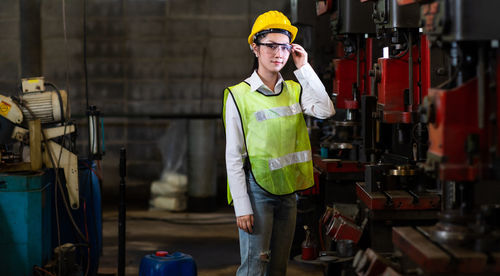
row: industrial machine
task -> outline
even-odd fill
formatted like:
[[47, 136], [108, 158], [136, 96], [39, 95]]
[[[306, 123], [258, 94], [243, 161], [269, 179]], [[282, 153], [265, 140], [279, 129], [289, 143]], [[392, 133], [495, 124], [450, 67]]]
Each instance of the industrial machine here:
[[[414, 228], [398, 227], [393, 229], [393, 240], [396, 247], [424, 272], [431, 274], [455, 274], [486, 275], [500, 273], [500, 240], [499, 173], [499, 122], [498, 117], [500, 109], [500, 52], [498, 42], [500, 31], [496, 12], [500, 7], [500, 3], [495, 1], [438, 0], [434, 1], [400, 1], [402, 6], [420, 4], [424, 31], [433, 43], [447, 53], [449, 59], [448, 80], [430, 89], [420, 109], [423, 121], [428, 124], [430, 144], [425, 165], [426, 172], [437, 180], [442, 194], [442, 202], [440, 207], [439, 222], [431, 226], [423, 226]], [[403, 265], [402, 272], [411, 268]]]
[[[483, 0], [316, 0], [317, 14], [329, 14], [333, 33], [337, 40], [333, 46], [337, 56], [331, 63], [333, 68], [332, 83], [337, 114], [333, 119], [323, 122], [324, 132], [328, 134], [321, 144], [321, 156], [314, 156], [314, 165], [328, 177], [321, 179], [321, 196], [348, 199], [349, 189], [329, 182], [358, 181], [353, 188], [360, 207], [356, 217], [330, 216], [323, 232], [335, 241], [350, 240], [363, 250], [353, 259], [353, 269], [360, 275], [402, 275], [420, 273], [426, 275], [488, 275], [500, 273], [500, 122], [500, 42], [499, 17], [495, 14], [500, 7], [500, 2]], [[383, 55], [377, 54], [378, 47], [384, 47]], [[394, 255], [393, 246], [398, 249]]]
[[[81, 275], [72, 273], [84, 270], [91, 275], [96, 275], [102, 246], [101, 203], [99, 182], [97, 178], [95, 163], [91, 160], [78, 160], [76, 153], [76, 129], [74, 124], [69, 121], [69, 105], [67, 93], [41, 78], [22, 79], [22, 86], [18, 95], [9, 97], [0, 95], [0, 228], [1, 237], [0, 245], [3, 249], [0, 262], [6, 275], [31, 275], [36, 271], [43, 273], [49, 272], [58, 275]], [[89, 157], [101, 157], [99, 112], [94, 108], [89, 111]]]
[[63, 168], [70, 205], [74, 209], [78, 209], [79, 205], [78, 182], [78, 166], [77, 157], [69, 148], [75, 143], [66, 137], [75, 132], [75, 124], [68, 123], [69, 115], [68, 96], [64, 90], [59, 90], [52, 84], [52, 90], [46, 90], [47, 85], [42, 78], [22, 79], [22, 94], [17, 97], [8, 97], [0, 95], [0, 141], [1, 155], [0, 172], [37, 171], [43, 167], [50, 168]]
[[331, 0], [316, 2], [318, 14], [330, 14], [331, 28], [336, 42], [334, 46], [337, 57], [332, 61], [333, 73], [333, 95], [337, 115], [322, 124], [327, 136], [321, 142], [321, 156], [314, 156], [314, 165], [322, 171], [322, 194], [325, 204], [361, 202], [358, 226], [367, 219], [363, 237], [359, 242], [362, 247], [369, 247], [386, 252], [392, 251], [391, 238], [391, 227], [395, 225], [430, 224], [435, 223], [440, 205], [440, 196], [435, 190], [435, 184], [428, 181], [423, 168], [416, 165], [425, 161], [427, 148], [427, 127], [420, 121], [419, 108], [430, 87], [430, 52], [426, 38], [419, 30], [419, 5], [412, 5], [401, 8], [395, 0]]
[[331, 29], [334, 37], [336, 57], [330, 62], [333, 69], [333, 95], [337, 114], [332, 118], [330, 123], [331, 131], [329, 136], [321, 142], [322, 150], [326, 150], [328, 154], [323, 154], [323, 157], [354, 161], [367, 160], [361, 137], [361, 103], [363, 95], [369, 95], [371, 90], [369, 83], [369, 74], [373, 60], [380, 55], [374, 48], [373, 39], [375, 32], [375, 25], [370, 18], [371, 12], [371, 5], [349, 0], [333, 1], [317, 1], [317, 11], [318, 15], [330, 13]]
[[370, 163], [365, 166], [364, 180], [356, 184], [356, 193], [364, 208], [364, 216], [368, 218], [365, 244], [378, 252], [392, 252], [391, 235], [391, 227], [399, 225], [431, 224], [435, 222], [440, 205], [440, 196], [436, 189], [436, 182], [429, 179], [420, 163], [425, 162], [428, 138], [426, 125], [420, 121], [419, 110], [430, 85], [430, 52], [427, 39], [419, 30], [420, 21], [419, 17], [420, 11], [418, 5], [399, 6], [396, 0], [359, 0], [363, 3], [370, 3], [372, 7], [371, 17], [376, 26], [376, 37], [384, 46], [384, 55], [377, 60], [370, 71], [372, 95], [365, 97], [362, 112], [362, 131], [367, 148], [371, 153]]
[[370, 95], [369, 74], [373, 61], [382, 54], [373, 42], [375, 34], [375, 25], [371, 19], [371, 4], [348, 0], [333, 1], [316, 1], [318, 15], [327, 14], [330, 18], [330, 25], [334, 41], [332, 46], [335, 50], [335, 57], [331, 62], [333, 74], [331, 80], [333, 89], [332, 93], [337, 115], [322, 123], [324, 136], [321, 142], [321, 156], [314, 156], [314, 165], [321, 170], [321, 174], [324, 202], [328, 204], [337, 203], [356, 204], [355, 182], [364, 179], [364, 164], [370, 157], [369, 149], [366, 149], [362, 133], [362, 111], [365, 96]]

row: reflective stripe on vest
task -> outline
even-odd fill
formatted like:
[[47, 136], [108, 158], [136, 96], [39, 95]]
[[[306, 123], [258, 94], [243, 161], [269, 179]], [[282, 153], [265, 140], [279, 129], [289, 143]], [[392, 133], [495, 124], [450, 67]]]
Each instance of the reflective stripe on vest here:
[[275, 118], [286, 116], [290, 116], [302, 113], [300, 103], [296, 103], [290, 106], [279, 107], [263, 110], [258, 111], [254, 113], [257, 120], [258, 121], [262, 121]]
[[[307, 128], [302, 112], [300, 101], [301, 88], [299, 84], [293, 81], [284, 81], [281, 93], [269, 95], [262, 94], [257, 91], [252, 91], [249, 85], [244, 82], [232, 87], [227, 88], [224, 92], [223, 120], [225, 125], [225, 112], [226, 102], [229, 96], [234, 100], [240, 116], [245, 142], [246, 149], [250, 163], [250, 169], [258, 185], [271, 194], [280, 195], [289, 194], [312, 187], [314, 183], [311, 150]], [[233, 201], [228, 185], [228, 202]]]
[[312, 160], [311, 151], [303, 151], [299, 152], [291, 153], [281, 157], [269, 160], [269, 167], [271, 171], [280, 169], [286, 166], [292, 165], [293, 164], [306, 162]]

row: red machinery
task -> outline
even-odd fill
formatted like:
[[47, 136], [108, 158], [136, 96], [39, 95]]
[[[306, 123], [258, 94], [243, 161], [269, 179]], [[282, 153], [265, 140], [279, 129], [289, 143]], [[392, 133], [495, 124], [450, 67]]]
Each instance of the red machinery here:
[[318, 13], [329, 13], [334, 36], [337, 43], [334, 45], [336, 49], [336, 56], [332, 62], [334, 75], [333, 80], [333, 92], [337, 113], [333, 120], [333, 130], [329, 138], [323, 141], [322, 148], [329, 151], [328, 156], [324, 153], [323, 157], [327, 157], [355, 161], [367, 158], [360, 158], [364, 153], [360, 147], [361, 141], [360, 132], [361, 122], [360, 118], [361, 100], [364, 95], [369, 95], [371, 90], [368, 84], [368, 79], [373, 57], [373, 40], [369, 37], [375, 34], [375, 24], [370, 20], [371, 6], [357, 1], [345, 0], [337, 1], [317, 1]]
[[402, 7], [398, 5], [396, 0], [359, 0], [372, 5], [372, 17], [376, 27], [377, 39], [387, 47], [387, 56], [379, 59], [370, 72], [372, 93], [375, 97], [373, 102], [362, 111], [362, 117], [368, 122], [363, 124], [364, 134], [371, 132], [372, 144], [367, 146], [374, 149], [370, 164], [365, 166], [365, 180], [356, 184], [357, 197], [366, 207], [365, 216], [369, 218], [367, 230], [369, 241], [367, 245], [378, 251], [392, 251], [391, 238], [391, 227], [401, 225], [431, 224], [436, 221], [441, 202], [440, 195], [434, 191], [435, 187], [417, 164], [425, 159], [427, 148], [427, 127], [420, 121], [419, 110], [430, 86], [430, 49], [426, 37], [419, 32], [419, 21], [420, 10], [417, 4]]
[[[401, 123], [410, 124], [418, 121], [417, 112], [423, 98], [427, 95], [430, 84], [429, 71], [430, 66], [429, 59], [429, 51], [428, 42], [425, 36], [421, 36], [419, 45], [412, 46], [411, 51], [407, 51], [404, 55], [393, 58], [379, 58], [375, 75], [378, 82], [377, 92], [378, 98], [378, 108], [382, 115], [381, 121], [389, 124]], [[409, 89], [410, 81], [413, 88]], [[424, 67], [424, 71], [419, 69]]]
[[[425, 2], [420, 9], [425, 31], [429, 38], [448, 53], [450, 68], [447, 81], [431, 89], [421, 109], [422, 117], [428, 124], [430, 145], [427, 156], [426, 169], [441, 184], [442, 204], [438, 224], [426, 227], [396, 227], [393, 231], [393, 242], [398, 249], [424, 272], [430, 274], [490, 275], [500, 273], [500, 201], [498, 197], [500, 178], [498, 174], [500, 167], [499, 141], [500, 87], [500, 53], [497, 40], [500, 36], [500, 30], [496, 24], [498, 16], [496, 11], [500, 8], [500, 2], [483, 0], [453, 0], [418, 1], [400, 0], [401, 4], [412, 2]], [[402, 271], [413, 268], [402, 266]]]
[[338, 202], [349, 203], [355, 203], [354, 182], [362, 179], [364, 170], [363, 161], [367, 159], [366, 154], [362, 147], [363, 142], [360, 132], [361, 124], [360, 111], [362, 107], [362, 98], [371, 92], [368, 82], [373, 56], [373, 45], [371, 36], [375, 34], [375, 26], [371, 18], [371, 6], [354, 0], [329, 1], [317, 1], [317, 11], [318, 15], [329, 13], [335, 41], [334, 45], [336, 56], [331, 62], [333, 69], [333, 92], [337, 114], [329, 121], [324, 124], [331, 130], [321, 143], [322, 155], [314, 159], [314, 165], [322, 171], [326, 184], [324, 188], [326, 203]]
[[[473, 78], [462, 85], [448, 90], [444, 89], [431, 89], [428, 99], [428, 103], [429, 121], [429, 127], [430, 147], [428, 153], [427, 163], [430, 169], [436, 169], [439, 179], [443, 180], [462, 181], [475, 181], [482, 175], [486, 174], [487, 164], [482, 164], [483, 161], [488, 161], [488, 136], [486, 135], [487, 129], [478, 127], [478, 93], [477, 89], [478, 83], [478, 78]], [[486, 109], [483, 109], [484, 114], [481, 116], [486, 116]]]

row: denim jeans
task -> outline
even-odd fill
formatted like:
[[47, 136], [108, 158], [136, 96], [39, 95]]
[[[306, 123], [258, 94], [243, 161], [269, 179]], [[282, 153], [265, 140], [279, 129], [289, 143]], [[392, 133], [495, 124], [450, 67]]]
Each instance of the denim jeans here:
[[257, 185], [251, 174], [247, 172], [247, 182], [248, 192], [254, 214], [254, 222], [253, 233], [249, 234], [239, 228], [240, 249], [241, 263], [236, 276], [265, 275], [272, 276], [285, 275], [295, 230], [297, 206], [296, 195], [276, 196], [267, 192]]

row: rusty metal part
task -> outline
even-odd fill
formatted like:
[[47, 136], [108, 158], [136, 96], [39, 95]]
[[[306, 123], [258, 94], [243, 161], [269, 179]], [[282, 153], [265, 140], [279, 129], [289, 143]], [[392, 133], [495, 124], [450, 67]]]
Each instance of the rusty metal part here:
[[363, 174], [365, 169], [364, 164], [360, 162], [354, 161], [348, 161], [337, 159], [324, 159], [317, 155], [313, 155], [313, 163], [320, 171], [328, 173], [358, 173]]
[[391, 267], [387, 267], [383, 273], [382, 274], [382, 275], [387, 276], [401, 276], [404, 274], [401, 274]]
[[339, 257], [352, 257], [355, 253], [356, 246], [354, 242], [351, 240], [338, 240], [336, 243], [336, 250]]
[[340, 149], [352, 149], [353, 147], [354, 146], [350, 143], [333, 143], [329, 145], [329, 149], [335, 150]]
[[414, 229], [425, 237], [425, 238], [436, 246], [449, 256], [451, 261], [451, 264], [456, 264], [458, 261], [455, 255], [445, 247], [438, 242], [432, 239], [431, 235], [424, 230], [420, 227], [415, 227]]
[[[334, 241], [349, 240], [357, 244], [361, 236], [364, 228], [358, 226], [353, 222], [346, 218], [341, 216], [336, 216], [331, 222], [328, 227], [327, 233]], [[346, 255], [342, 257], [347, 257]]]
[[359, 126], [360, 124], [359, 122], [353, 121], [333, 121], [333, 124], [336, 126]]
[[391, 195], [390, 195], [385, 191], [381, 191], [382, 194], [386, 197], [386, 201], [385, 206], [388, 208], [392, 208], [394, 206], [394, 202]]
[[473, 213], [464, 213], [459, 210], [447, 210], [439, 213], [439, 217], [440, 221], [436, 225], [431, 234], [432, 238], [437, 241], [444, 244], [462, 245], [473, 240], [476, 235], [469, 226], [475, 222], [475, 217]]
[[389, 175], [396, 176], [412, 176], [416, 175], [418, 171], [415, 167], [407, 165], [402, 165], [400, 166], [396, 166], [396, 169], [389, 170]]
[[352, 265], [354, 268], [358, 267], [363, 256], [363, 250], [358, 250], [354, 257]]
[[[370, 192], [366, 190], [364, 182], [356, 182], [356, 193], [359, 199], [371, 210], [435, 210], [440, 208], [440, 194], [428, 192], [424, 193], [418, 193], [418, 202], [415, 201], [414, 195], [411, 194], [404, 190], [396, 190], [374, 191]], [[393, 203], [388, 205], [388, 201]]]
[[[465, 274], [477, 275], [481, 273], [493, 271], [498, 268], [497, 262], [491, 266], [488, 265], [488, 257], [485, 253], [477, 252], [459, 246], [443, 245], [436, 245], [440, 243], [435, 243], [425, 235], [432, 232], [435, 227], [432, 226], [428, 227], [419, 227], [419, 230], [409, 227], [393, 227], [393, 243], [403, 254], [407, 256], [416, 264], [427, 273], [432, 274], [448, 274], [452, 275]], [[493, 251], [492, 256], [499, 253]], [[424, 236], [422, 233], [426, 233]]]
[[388, 260], [383, 257], [370, 248], [368, 248], [361, 254], [363, 255], [357, 263], [356, 261], [356, 266], [354, 266], [356, 272], [360, 275], [371, 276], [380, 275], [392, 264]]
[[419, 202], [419, 195], [418, 195], [414, 192], [413, 191], [408, 189], [408, 190], [405, 191], [408, 192], [413, 198], [413, 202], [414, 204], [418, 204]]
[[440, 222], [436, 224], [436, 229], [432, 233], [433, 239], [446, 244], [455, 244], [459, 245], [465, 243], [472, 238], [470, 231], [467, 227], [458, 225], [450, 224]]

